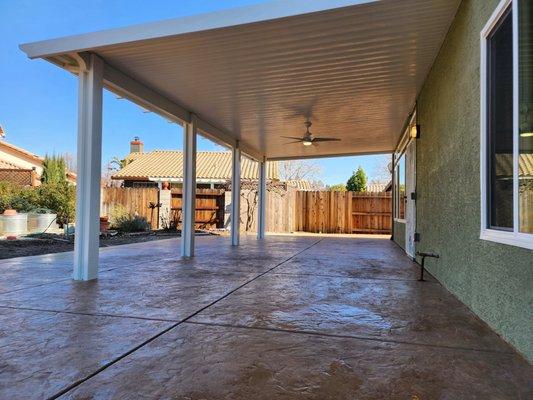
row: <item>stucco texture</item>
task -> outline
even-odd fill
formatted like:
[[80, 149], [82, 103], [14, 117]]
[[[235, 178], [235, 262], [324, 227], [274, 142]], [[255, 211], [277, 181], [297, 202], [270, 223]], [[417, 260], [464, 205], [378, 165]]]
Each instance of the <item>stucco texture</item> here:
[[464, 0], [418, 99], [418, 115], [422, 133], [417, 145], [417, 231], [422, 235], [417, 247], [418, 252], [432, 250], [440, 254], [441, 258], [425, 260], [428, 270], [454, 294], [528, 359], [533, 361], [533, 251], [517, 247], [480, 240], [480, 74], [480, 32], [498, 4], [498, 0]]
[[405, 250], [405, 234], [406, 224], [402, 222], [394, 221], [394, 232], [393, 239], [401, 248]]

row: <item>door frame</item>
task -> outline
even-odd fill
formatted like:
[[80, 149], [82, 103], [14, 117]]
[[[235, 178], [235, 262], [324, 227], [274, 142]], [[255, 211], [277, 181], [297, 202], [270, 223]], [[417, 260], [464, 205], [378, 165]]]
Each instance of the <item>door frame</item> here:
[[415, 258], [416, 250], [415, 234], [416, 232], [416, 140], [411, 139], [406, 147], [405, 154], [405, 170], [406, 174], [405, 185], [406, 198], [405, 213], [405, 219], [406, 223], [405, 230], [405, 251], [411, 258]]
[[[419, 134], [419, 129], [417, 123], [416, 108], [410, 117], [393, 155], [393, 221], [403, 224], [405, 228], [404, 241], [404, 250], [410, 257], [414, 259], [416, 255], [416, 243], [415, 239], [416, 227], [416, 140]], [[398, 187], [400, 179], [398, 169], [402, 157], [404, 157], [405, 191], [405, 203], [402, 217], [398, 210], [401, 206]]]

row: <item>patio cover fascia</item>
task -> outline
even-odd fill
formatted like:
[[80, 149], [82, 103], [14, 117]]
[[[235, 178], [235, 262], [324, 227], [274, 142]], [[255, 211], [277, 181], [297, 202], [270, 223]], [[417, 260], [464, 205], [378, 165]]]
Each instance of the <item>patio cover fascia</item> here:
[[[103, 60], [103, 84], [107, 89], [179, 124], [190, 123], [194, 118], [198, 131], [212, 140], [233, 148], [238, 145], [242, 153], [256, 160], [271, 160], [363, 154], [392, 153], [401, 130], [458, 7], [458, 0], [284, 0], [217, 12], [26, 44], [19, 46], [31, 58], [43, 58], [73, 73], [84, 67], [90, 54], [95, 54]], [[160, 47], [162, 53], [171, 50], [174, 42], [212, 38], [225, 35], [219, 51], [231, 50], [250, 35], [260, 41], [268, 35], [268, 29], [279, 29], [282, 35], [292, 24], [306, 28], [295, 33], [301, 45], [317, 40], [318, 53], [309, 53], [309, 66], [322, 65], [330, 59], [333, 65], [307, 72], [314, 75], [323, 74], [328, 80], [323, 86], [333, 85], [326, 93], [337, 90], [336, 99], [347, 97], [345, 106], [326, 107], [332, 100], [318, 89], [313, 99], [307, 94], [290, 98], [289, 94], [299, 90], [300, 81], [291, 88], [291, 82], [282, 79], [272, 83], [279, 86], [283, 81], [288, 94], [282, 97], [295, 105], [300, 101], [304, 109], [300, 116], [288, 116], [281, 109], [279, 97], [269, 95], [270, 87], [264, 88], [250, 94], [253, 101], [265, 98], [264, 114], [260, 109], [258, 122], [248, 123], [254, 112], [240, 111], [233, 103], [231, 107], [232, 121], [221, 119], [222, 111], [210, 112], [201, 97], [196, 98], [194, 86], [182, 98], [179, 89], [164, 93], [161, 89], [165, 82], [152, 83], [161, 67], [162, 60], [148, 60], [144, 70], [130, 70], [119, 61], [129, 62], [126, 56], [147, 50], [154, 51], [163, 43], [171, 47]], [[340, 136], [343, 140], [338, 144], [333, 143], [309, 149], [281, 142], [280, 135], [300, 136], [304, 133], [303, 120], [311, 117], [318, 136]], [[339, 31], [334, 42], [321, 42], [320, 31], [335, 30], [344, 14], [353, 16], [355, 25], [366, 22], [365, 28], [346, 26]], [[269, 41], [269, 56], [278, 52], [291, 59], [285, 52], [291, 48], [283, 45], [285, 36], [280, 36], [279, 47]], [[343, 82], [347, 82], [348, 90], [353, 79], [359, 81], [360, 92], [346, 97]], [[224, 78], [217, 80], [211, 77], [204, 82], [207, 88], [225, 86]], [[232, 102], [225, 92], [213, 93], [215, 102]], [[381, 40], [386, 40], [388, 46], [376, 53], [373, 47], [380, 46]], [[288, 61], [274, 66], [291, 69], [296, 65]], [[398, 51], [384, 57], [383, 52], [389, 52], [399, 40]], [[318, 119], [313, 114], [312, 101], [320, 103], [317, 108]], [[266, 72], [258, 65], [258, 77]], [[395, 26], [394, 16], [403, 22]], [[257, 65], [251, 62], [244, 67], [253, 68]], [[424, 21], [429, 15], [435, 17], [430, 21]], [[150, 76], [143, 74], [147, 71], [154, 71]], [[310, 23], [317, 29], [308, 29]], [[414, 53], [402, 56], [408, 50]], [[336, 50], [342, 58], [336, 59]], [[346, 59], [348, 53], [355, 58]], [[357, 105], [357, 95], [362, 99]], [[353, 48], [345, 49], [353, 42]], [[380, 14], [385, 19], [377, 20]], [[411, 15], [413, 24], [408, 24]], [[236, 86], [245, 84], [237, 81]]]

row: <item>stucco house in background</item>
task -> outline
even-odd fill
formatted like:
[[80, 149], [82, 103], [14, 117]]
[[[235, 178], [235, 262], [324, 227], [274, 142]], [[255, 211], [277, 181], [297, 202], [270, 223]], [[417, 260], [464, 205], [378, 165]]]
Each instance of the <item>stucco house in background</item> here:
[[[130, 144], [130, 152], [125, 158], [125, 166], [111, 176], [111, 180], [123, 181], [123, 187], [160, 187], [164, 183], [172, 187], [181, 187], [183, 180], [183, 152], [178, 150], [156, 150], [145, 152], [143, 142], [138, 138], [134, 138]], [[231, 165], [232, 157], [230, 151], [199, 151], [197, 162], [197, 188], [225, 188], [231, 180]], [[257, 163], [247, 158], [243, 158], [241, 165], [241, 179], [251, 181], [257, 181], [259, 177], [259, 169]], [[267, 180], [272, 181], [279, 181], [278, 163], [274, 162], [267, 162]]]
[[[7, 181], [12, 182], [26, 186], [39, 186], [41, 182], [41, 177], [43, 170], [43, 164], [44, 158], [27, 150], [9, 143], [0, 135], [0, 181]], [[76, 173], [69, 171], [67, 173], [67, 180], [73, 184], [76, 184]]]

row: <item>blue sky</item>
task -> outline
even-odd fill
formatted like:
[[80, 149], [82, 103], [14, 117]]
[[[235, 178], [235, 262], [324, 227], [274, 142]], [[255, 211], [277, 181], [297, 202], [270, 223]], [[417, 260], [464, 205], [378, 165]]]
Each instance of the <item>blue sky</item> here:
[[[7, 133], [6, 140], [38, 154], [76, 152], [77, 106], [77, 78], [46, 62], [39, 60], [30, 61], [17, 46], [22, 43], [157, 20], [201, 13], [263, 2], [258, 0], [203, 0], [158, 1], [120, 0], [107, 1], [103, 0], [80, 1], [74, 0], [0, 0], [0, 83], [0, 123]], [[145, 144], [145, 149], [182, 149], [182, 128], [156, 115], [144, 113], [135, 105], [125, 100], [118, 100], [110, 93], [106, 92], [104, 96], [103, 141], [103, 164], [107, 163], [113, 156], [123, 156], [128, 152], [130, 139], [134, 136], [140, 136]], [[345, 182], [353, 170], [361, 164], [371, 179], [380, 164], [389, 156], [365, 156], [322, 159], [316, 161], [322, 166], [321, 180], [328, 184]], [[199, 150], [211, 150], [219, 148], [207, 140], [199, 139]]]

